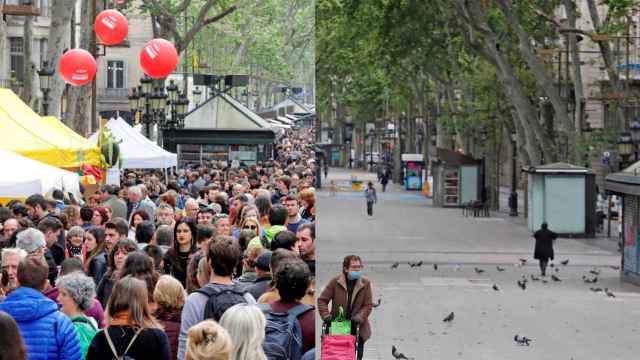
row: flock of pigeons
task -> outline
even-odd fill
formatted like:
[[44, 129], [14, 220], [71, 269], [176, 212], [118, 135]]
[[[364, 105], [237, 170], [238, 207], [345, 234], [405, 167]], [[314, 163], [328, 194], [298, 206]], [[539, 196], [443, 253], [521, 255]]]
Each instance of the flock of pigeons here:
[[[589, 271], [589, 275], [582, 275], [583, 283], [592, 284], [596, 284], [600, 273], [599, 269], [595, 268]], [[529, 346], [533, 340], [524, 336], [519, 336], [517, 333], [514, 337], [514, 342], [521, 346]], [[608, 298], [615, 298], [615, 294], [607, 288], [590, 287], [591, 292], [604, 292]], [[392, 345], [392, 356], [396, 359], [412, 360], [413, 358], [406, 357], [403, 353], [399, 352], [395, 345]], [[517, 280], [517, 286], [523, 290], [526, 290], [528, 280], [525, 274], [521, 279]], [[425, 263], [422, 260], [417, 262], [407, 262], [411, 268], [420, 267]], [[452, 312], [442, 320], [446, 323], [451, 323], [456, 315]], [[531, 281], [540, 281], [543, 283], [548, 283], [548, 280], [530, 274]], [[555, 274], [551, 274], [550, 279], [555, 282], [563, 281]], [[525, 266], [528, 259], [520, 258], [517, 266]], [[474, 267], [475, 273], [480, 274], [485, 272], [483, 268]], [[401, 263], [395, 262], [391, 265], [391, 269], [397, 269]], [[559, 274], [559, 268], [552, 263], [549, 268], [554, 268], [555, 272]], [[374, 309], [382, 304], [380, 298], [373, 305]], [[501, 291], [497, 284], [493, 284], [491, 288], [495, 291]], [[560, 262], [561, 265], [565, 266], [569, 264], [569, 258]], [[497, 272], [502, 272], [506, 270], [504, 267], [496, 266]], [[438, 271], [438, 264], [433, 263], [433, 270]], [[614, 270], [619, 270], [620, 266], [609, 266]], [[459, 270], [459, 266], [456, 266], [456, 270]]]

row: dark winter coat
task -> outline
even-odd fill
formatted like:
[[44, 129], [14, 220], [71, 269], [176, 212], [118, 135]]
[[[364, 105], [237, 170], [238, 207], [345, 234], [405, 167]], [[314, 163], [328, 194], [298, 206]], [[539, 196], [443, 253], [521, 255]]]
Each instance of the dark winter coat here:
[[116, 281], [118, 280], [118, 276], [114, 273], [106, 273], [103, 277], [98, 286], [96, 292], [96, 297], [100, 302], [102, 306], [106, 309], [107, 302], [111, 294]]
[[534, 238], [536, 239], [534, 253], [534, 259], [543, 260], [553, 260], [554, 258], [553, 241], [558, 237], [556, 233], [547, 229], [540, 229], [534, 233]]
[[[360, 326], [360, 330], [359, 334], [365, 341], [369, 339], [371, 335], [371, 326], [368, 319], [373, 307], [372, 296], [372, 290], [370, 281], [363, 277], [357, 280], [353, 289], [351, 304], [348, 304], [347, 282], [345, 274], [342, 274], [332, 279], [317, 299], [318, 309], [322, 319], [334, 319], [337, 317], [339, 306], [343, 306], [346, 314], [351, 314], [351, 320], [357, 322]], [[331, 308], [329, 311], [329, 302], [331, 302]]]
[[107, 265], [107, 254], [103, 251], [95, 256], [95, 257], [91, 259], [89, 266], [88, 276], [93, 277], [95, 284], [99, 284], [107, 270], [108, 266]]
[[168, 309], [163, 307], [159, 307], [154, 314], [154, 316], [163, 326], [166, 334], [168, 338], [171, 349], [171, 359], [177, 359], [178, 343], [179, 336], [181, 323], [181, 309]]
[[[137, 360], [170, 360], [170, 356], [171, 352], [167, 336], [161, 329], [147, 329], [142, 330], [127, 353], [127, 356]], [[113, 360], [114, 357], [106, 339], [104, 332], [109, 330], [109, 335], [119, 356], [122, 355], [128, 345], [134, 336], [136, 331], [130, 326], [111, 326], [107, 329], [102, 330], [96, 334], [89, 348], [86, 359], [89, 360]]]

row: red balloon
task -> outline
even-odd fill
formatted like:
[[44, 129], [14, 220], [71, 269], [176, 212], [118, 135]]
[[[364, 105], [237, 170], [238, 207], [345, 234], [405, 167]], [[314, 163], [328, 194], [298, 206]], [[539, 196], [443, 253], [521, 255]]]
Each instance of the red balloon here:
[[148, 42], [142, 47], [139, 58], [140, 58], [140, 65], [144, 73], [155, 79], [165, 78], [175, 70], [178, 62], [178, 54], [173, 44], [166, 40], [158, 38]]
[[125, 16], [117, 10], [109, 9], [111, 10], [105, 10], [99, 13], [96, 18], [94, 28], [97, 36], [104, 45], [115, 45], [120, 43], [128, 36], [128, 22]]
[[65, 82], [75, 86], [80, 86], [88, 83], [92, 81], [95, 75], [97, 67], [96, 60], [88, 51], [81, 49], [72, 49], [63, 54], [59, 62], [59, 71]]

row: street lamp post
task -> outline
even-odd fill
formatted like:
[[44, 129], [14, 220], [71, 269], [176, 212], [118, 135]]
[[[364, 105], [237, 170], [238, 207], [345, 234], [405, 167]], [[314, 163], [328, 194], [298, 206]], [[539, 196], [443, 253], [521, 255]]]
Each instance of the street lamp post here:
[[138, 89], [134, 87], [128, 97], [130, 110], [135, 124], [136, 117], [137, 114], [140, 109], [139, 108], [139, 104], [140, 96], [137, 90]]
[[516, 170], [517, 162], [516, 164], [517, 154], [517, 149], [516, 134], [515, 132], [511, 134], [512, 150], [512, 171], [511, 192], [509, 198], [510, 216], [518, 216], [518, 200], [517, 187]]
[[638, 155], [639, 155], [638, 150], [638, 145], [640, 145], [640, 122], [637, 120], [634, 121], [629, 125], [630, 134], [634, 149], [633, 148], [634, 156], [634, 160], [637, 161], [639, 160]]
[[193, 99], [195, 103], [195, 107], [198, 107], [200, 103], [201, 99], [202, 92], [199, 87], [194, 87], [196, 88], [192, 91]]
[[43, 61], [42, 68], [37, 71], [40, 81], [40, 88], [43, 94], [43, 115], [46, 116], [48, 115], [48, 96], [50, 89], [50, 80], [53, 75], [55, 70], [48, 65], [48, 61]]
[[620, 167], [621, 171], [627, 163], [629, 157], [633, 151], [633, 142], [631, 133], [627, 132], [621, 133], [616, 142], [617, 143], [618, 153], [621, 158]]

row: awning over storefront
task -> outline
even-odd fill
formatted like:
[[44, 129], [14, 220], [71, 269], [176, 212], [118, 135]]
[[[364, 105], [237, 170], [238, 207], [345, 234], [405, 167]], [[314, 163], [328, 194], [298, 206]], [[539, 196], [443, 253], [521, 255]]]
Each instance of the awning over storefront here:
[[43, 119], [28, 106], [14, 93], [8, 89], [0, 89], [0, 133], [2, 137], [0, 141], [0, 149], [15, 152], [32, 159], [60, 168], [77, 168], [84, 164], [100, 167], [101, 164], [99, 148], [77, 134], [60, 122], [55, 123], [50, 119]]

